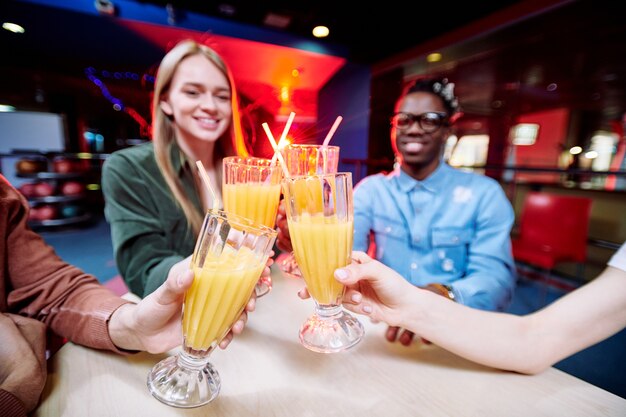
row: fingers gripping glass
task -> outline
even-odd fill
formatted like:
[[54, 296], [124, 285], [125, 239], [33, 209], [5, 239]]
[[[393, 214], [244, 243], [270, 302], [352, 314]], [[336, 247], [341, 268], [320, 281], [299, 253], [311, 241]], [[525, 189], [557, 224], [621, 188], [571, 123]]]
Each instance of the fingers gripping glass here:
[[391, 123], [395, 128], [402, 129], [408, 129], [413, 123], [417, 122], [420, 128], [427, 133], [432, 133], [439, 129], [442, 125], [447, 124], [447, 114], [444, 112], [428, 112], [416, 115], [416, 114], [401, 112], [397, 112], [391, 119]]

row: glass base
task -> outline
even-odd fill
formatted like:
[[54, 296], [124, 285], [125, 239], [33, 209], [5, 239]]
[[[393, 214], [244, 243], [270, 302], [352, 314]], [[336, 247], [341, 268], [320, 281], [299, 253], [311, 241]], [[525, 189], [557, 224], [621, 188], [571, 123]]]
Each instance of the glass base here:
[[279, 268], [284, 274], [293, 278], [303, 278], [300, 270], [295, 259], [295, 256], [291, 253], [281, 259], [279, 263]]
[[356, 345], [362, 338], [364, 334], [364, 329], [361, 323], [353, 316], [347, 312], [340, 306], [316, 306], [316, 313], [309, 317], [305, 323], [300, 328], [299, 336], [301, 344], [308, 349], [320, 353], [334, 353], [346, 350]]
[[267, 294], [271, 291], [272, 287], [272, 280], [270, 276], [266, 276], [268, 277], [263, 277], [259, 279], [255, 286], [255, 291], [257, 298], [261, 297]]
[[208, 362], [208, 357], [202, 358], [194, 358], [181, 351], [180, 355], [168, 357], [156, 364], [148, 374], [147, 383], [149, 390], [154, 397], [167, 405], [183, 408], [190, 408], [202, 406], [207, 404], [217, 397], [221, 386], [220, 376], [211, 363]]

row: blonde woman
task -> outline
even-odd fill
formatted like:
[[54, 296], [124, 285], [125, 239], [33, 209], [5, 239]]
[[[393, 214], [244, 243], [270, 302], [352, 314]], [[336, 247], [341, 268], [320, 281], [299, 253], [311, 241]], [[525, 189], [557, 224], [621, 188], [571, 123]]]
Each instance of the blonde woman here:
[[233, 155], [247, 155], [239, 115], [236, 90], [226, 63], [214, 50], [193, 40], [184, 40], [169, 51], [160, 63], [156, 77], [152, 109], [152, 142], [114, 152], [105, 162], [102, 175], [102, 186], [105, 199], [105, 216], [110, 225], [117, 267], [132, 292], [143, 297], [156, 290], [163, 282], [172, 268], [187, 268], [206, 209], [213, 207], [213, 202], [198, 173], [196, 161], [202, 161], [215, 191], [220, 195], [221, 185], [221, 161], [223, 157]]

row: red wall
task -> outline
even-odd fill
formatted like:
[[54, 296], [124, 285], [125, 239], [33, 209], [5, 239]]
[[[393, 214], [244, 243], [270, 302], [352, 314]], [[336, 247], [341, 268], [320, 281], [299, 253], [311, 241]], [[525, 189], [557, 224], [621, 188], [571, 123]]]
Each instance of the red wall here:
[[[534, 123], [539, 125], [538, 135], [535, 144], [524, 146], [515, 146], [515, 165], [529, 167], [543, 167], [558, 168], [558, 162], [559, 156], [564, 149], [564, 145], [566, 141], [567, 131], [569, 120], [569, 110], [564, 108], [559, 108], [546, 111], [525, 114], [518, 117], [517, 123]], [[554, 181], [559, 174], [552, 174], [518, 173], [517, 180], [524, 181], [531, 180], [537, 182]]]

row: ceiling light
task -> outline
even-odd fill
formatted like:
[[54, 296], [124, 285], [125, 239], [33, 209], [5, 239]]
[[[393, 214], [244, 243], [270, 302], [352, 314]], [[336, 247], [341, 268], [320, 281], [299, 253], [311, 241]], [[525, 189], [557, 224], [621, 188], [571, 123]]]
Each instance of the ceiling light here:
[[428, 61], [426, 62], [432, 63], [439, 62], [442, 58], [442, 54], [437, 52], [427, 55], [426, 59]]
[[20, 34], [25, 32], [25, 29], [21, 26], [17, 24], [9, 22], [5, 22], [2, 24], [2, 28], [11, 32], [16, 33], [20, 33]]
[[569, 154], [575, 155], [580, 154], [582, 151], [583, 150], [582, 147], [578, 146], [573, 146], [575, 147], [570, 148], [569, 152], [571, 153]]
[[328, 27], [324, 26], [317, 26], [313, 28], [312, 33], [315, 37], [319, 38], [323, 38], [328, 36], [330, 32]]
[[277, 28], [284, 29], [288, 27], [291, 22], [291, 17], [274, 13], [268, 13], [264, 19], [264, 25], [271, 26]]
[[218, 11], [222, 14], [231, 17], [235, 15], [236, 11], [236, 10], [235, 6], [225, 3], [223, 3], [218, 5]]
[[0, 112], [13, 112], [15, 111], [15, 107], [13, 106], [4, 104], [0, 104]]

